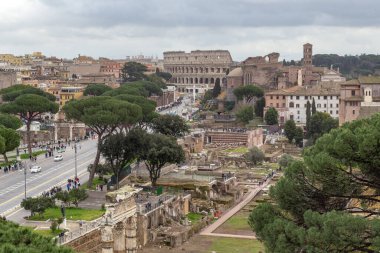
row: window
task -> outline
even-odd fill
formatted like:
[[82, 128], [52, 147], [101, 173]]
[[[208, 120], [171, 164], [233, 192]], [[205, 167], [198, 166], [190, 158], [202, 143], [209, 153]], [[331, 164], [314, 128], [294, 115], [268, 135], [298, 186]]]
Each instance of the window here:
[[308, 98], [308, 96], [305, 96], [305, 100], [309, 99]]
[[333, 96], [330, 96], [330, 99], [333, 99]]
[[290, 96], [290, 99], [293, 99], [293, 96]]
[[270, 107], [273, 107], [273, 103], [270, 103]]
[[351, 93], [352, 96], [355, 96], [355, 90], [352, 90]]
[[279, 99], [279, 96], [276, 96], [276, 99]]
[[327, 104], [324, 104], [324, 108], [327, 108]]
[[334, 114], [333, 113], [332, 109], [331, 111], [330, 109], [330, 115]]
[[339, 106], [339, 104], [336, 104], [336, 108], [340, 107]]
[[290, 102], [289, 105], [290, 108], [294, 108], [294, 103], [292, 102]]
[[296, 108], [299, 108], [299, 104], [296, 104]]
[[285, 107], [286, 106], [284, 102], [282, 106]]
[[297, 114], [300, 114], [300, 111], [297, 111]]
[[354, 111], [353, 109], [352, 114], [355, 115], [355, 110]]
[[273, 96], [270, 96], [270, 99], [273, 99]]
[[283, 99], [285, 99], [285, 96], [283, 96]]
[[290, 115], [290, 120], [294, 120], [294, 115]]
[[318, 96], [318, 99], [320, 99], [320, 96]]
[[296, 98], [298, 101], [300, 97], [298, 96], [296, 96]]
[[339, 111], [337, 109], [336, 114], [339, 114]]
[[321, 108], [321, 104], [317, 104], [317, 108]]
[[279, 103], [276, 103], [276, 108], [279, 108]]
[[324, 99], [327, 100], [327, 96], [324, 96]]

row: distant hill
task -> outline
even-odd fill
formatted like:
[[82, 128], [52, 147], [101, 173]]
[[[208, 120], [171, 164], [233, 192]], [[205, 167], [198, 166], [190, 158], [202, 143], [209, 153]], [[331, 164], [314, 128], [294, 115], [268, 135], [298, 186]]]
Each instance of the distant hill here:
[[[330, 68], [331, 64], [334, 69], [339, 68], [341, 73], [348, 78], [355, 78], [361, 75], [380, 75], [380, 55], [368, 54], [363, 54], [359, 56], [351, 56], [347, 55], [343, 56], [340, 56], [336, 54], [317, 54], [313, 56], [313, 65], [315, 66], [326, 67]], [[292, 61], [284, 62], [285, 65], [300, 65], [300, 62]]]

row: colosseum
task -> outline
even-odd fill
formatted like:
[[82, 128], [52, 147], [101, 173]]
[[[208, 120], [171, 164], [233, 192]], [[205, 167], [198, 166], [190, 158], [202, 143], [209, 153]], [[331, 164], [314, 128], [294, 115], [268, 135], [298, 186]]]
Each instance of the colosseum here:
[[182, 51], [172, 51], [164, 52], [164, 70], [172, 74], [171, 83], [176, 84], [178, 92], [192, 93], [194, 88], [196, 93], [203, 93], [209, 89], [213, 88], [215, 83], [219, 82], [221, 86], [226, 83], [226, 76], [233, 62], [229, 51], [225, 50], [196, 50], [189, 53]]

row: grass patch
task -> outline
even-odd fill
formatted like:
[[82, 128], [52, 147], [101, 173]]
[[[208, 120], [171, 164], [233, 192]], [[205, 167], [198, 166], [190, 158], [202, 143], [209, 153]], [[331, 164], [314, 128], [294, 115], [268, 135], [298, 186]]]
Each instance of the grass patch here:
[[50, 230], [33, 230], [33, 232], [47, 237], [55, 237], [59, 235], [59, 234], [65, 230], [61, 229], [58, 229], [53, 232], [49, 229]]
[[[45, 154], [46, 152], [45, 150], [41, 150], [39, 151], [33, 152], [32, 155], [34, 156], [38, 156], [42, 154]], [[26, 154], [21, 154], [20, 157], [22, 159], [29, 159], [29, 155], [28, 153]]]
[[248, 239], [230, 238], [225, 238], [219, 237], [212, 241], [212, 242], [211, 246], [210, 246], [205, 253], [207, 252], [214, 251], [218, 253], [255, 253], [264, 252], [264, 247], [262, 243], [257, 240]]
[[[70, 207], [66, 208], [66, 218], [69, 220], [79, 220], [90, 221], [100, 217], [104, 214], [105, 211], [101, 210], [83, 209], [81, 208]], [[36, 215], [32, 217], [29, 217], [29, 220], [42, 221], [44, 221], [50, 219], [56, 219], [62, 216], [60, 208], [55, 207], [57, 208], [50, 208], [46, 209], [44, 213], [41, 215]]]
[[197, 223], [202, 219], [203, 215], [195, 213], [191, 213], [193, 212], [187, 214], [187, 216], [188, 220], [191, 221], [192, 224], [196, 224]]
[[[101, 185], [102, 183], [104, 186], [104, 179], [101, 179], [97, 177], [93, 179], [93, 183], [91, 187], [88, 186], [88, 182], [86, 182], [82, 184], [81, 183], [81, 188], [85, 189], [94, 190], [95, 190], [97, 185]], [[103, 189], [104, 190], [106, 187], [103, 188]]]
[[225, 150], [225, 152], [234, 153], [236, 153], [243, 154], [248, 152], [248, 148], [246, 147], [239, 147], [235, 148], [230, 148]]
[[252, 231], [252, 230], [248, 223], [248, 213], [241, 213], [241, 212], [234, 215], [225, 222], [222, 226], [223, 228], [231, 230], [245, 230]]

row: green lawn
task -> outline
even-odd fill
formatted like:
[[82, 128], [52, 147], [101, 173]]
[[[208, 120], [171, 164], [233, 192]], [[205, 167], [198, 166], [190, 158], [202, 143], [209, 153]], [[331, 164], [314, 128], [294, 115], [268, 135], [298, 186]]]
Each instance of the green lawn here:
[[[66, 218], [69, 220], [81, 220], [90, 221], [100, 217], [104, 214], [104, 211], [100, 210], [83, 209], [81, 208], [70, 207], [66, 208]], [[41, 215], [36, 215], [28, 219], [33, 220], [44, 221], [48, 219], [56, 219], [62, 216], [60, 208], [49, 208]]]
[[200, 221], [203, 216], [201, 214], [193, 213], [188, 213], [187, 216], [188, 220], [191, 221], [192, 224], [195, 224]]
[[[34, 157], [35, 156], [38, 156], [42, 154], [44, 154], [47, 152], [44, 150], [40, 150], [42, 151], [37, 151], [32, 153]], [[20, 158], [23, 159], [29, 159], [29, 154], [27, 153], [25, 154], [20, 154]]]
[[86, 182], [81, 185], [81, 188], [86, 189], [95, 190], [97, 185], [103, 184], [104, 186], [104, 180], [102, 179], [100, 179], [97, 177], [93, 179], [93, 183], [91, 187], [88, 187], [88, 182]]
[[50, 230], [33, 230], [33, 232], [34, 232], [41, 235], [48, 237], [55, 237], [57, 236], [62, 232], [64, 231], [61, 229], [57, 229], [57, 230], [53, 232], [49, 229]]
[[264, 252], [264, 248], [263, 244], [259, 241], [257, 240], [249, 239], [231, 238], [217, 237], [214, 241], [213, 239], [211, 246], [203, 253], [214, 251], [218, 253], [255, 253]]
[[242, 213], [240, 212], [234, 215], [225, 222], [222, 226], [224, 229], [239, 230], [247, 230], [252, 231], [252, 230], [248, 223], [248, 214]]

